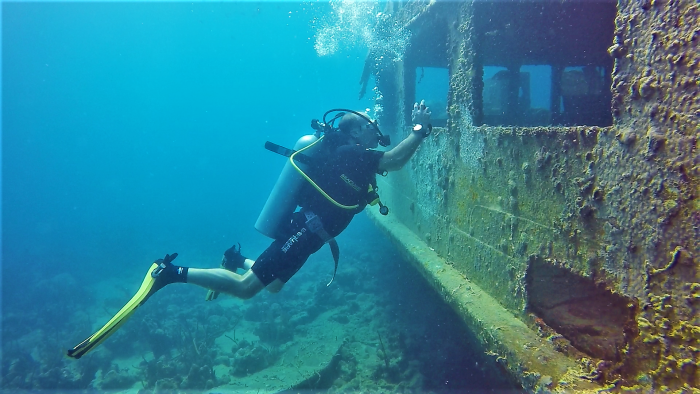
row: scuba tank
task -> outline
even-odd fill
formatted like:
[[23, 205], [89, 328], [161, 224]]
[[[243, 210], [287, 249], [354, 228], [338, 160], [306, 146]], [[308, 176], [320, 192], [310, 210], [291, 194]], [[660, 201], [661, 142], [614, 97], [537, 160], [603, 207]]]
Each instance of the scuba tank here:
[[[264, 235], [274, 239], [282, 238], [286, 235], [281, 232], [290, 219], [292, 213], [296, 210], [299, 192], [306, 181], [293, 166], [289, 159], [285, 164], [276, 183], [273, 188], [255, 224], [255, 229]], [[310, 145], [319, 140], [318, 134], [312, 134], [301, 137], [294, 146], [295, 152], [303, 149], [306, 156], [313, 157], [314, 153], [318, 151], [320, 144], [310, 147]], [[296, 165], [306, 172], [306, 164], [299, 163]]]
[[[255, 228], [264, 235], [274, 239], [281, 239], [287, 236], [285, 229], [298, 205], [301, 191], [304, 184], [308, 182], [330, 201], [337, 206], [343, 209], [352, 209], [358, 206], [344, 206], [336, 202], [314, 183], [306, 174], [308, 166], [319, 165], [314, 159], [323, 148], [322, 139], [330, 132], [340, 132], [334, 125], [335, 121], [345, 115], [345, 111], [355, 114], [367, 120], [375, 129], [379, 137], [379, 144], [386, 147], [390, 144], [389, 136], [382, 134], [376, 123], [363, 114], [355, 111], [343, 109], [333, 109], [326, 112], [323, 117], [323, 124], [314, 118], [310, 124], [316, 133], [303, 136], [296, 143], [293, 150], [285, 148], [267, 141], [264, 148], [281, 155], [289, 157], [255, 224]], [[382, 216], [388, 214], [388, 208], [381, 203], [375, 189], [371, 185], [368, 193], [370, 205], [379, 204]], [[331, 120], [327, 121], [326, 116], [333, 112], [339, 112]]]

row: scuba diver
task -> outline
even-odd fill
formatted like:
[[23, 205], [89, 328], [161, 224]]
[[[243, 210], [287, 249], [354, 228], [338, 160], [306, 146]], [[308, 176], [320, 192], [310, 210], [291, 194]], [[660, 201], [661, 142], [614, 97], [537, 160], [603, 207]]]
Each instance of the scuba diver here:
[[[367, 206], [378, 203], [382, 214], [388, 214], [388, 208], [381, 203], [376, 192], [376, 175], [399, 170], [409, 161], [421, 143], [431, 133], [430, 112], [424, 101], [415, 104], [412, 112], [413, 130], [405, 139], [388, 151], [373, 150], [379, 145], [389, 146], [389, 137], [382, 134], [376, 122], [363, 113], [342, 109], [329, 110], [323, 117], [323, 122], [311, 121], [316, 134], [302, 137], [293, 150], [268, 143], [265, 148], [290, 157], [256, 224], [256, 229], [275, 240], [255, 261], [241, 255], [240, 243], [224, 252], [220, 268], [189, 268], [172, 264], [178, 253], [166, 255], [152, 264], [135, 296], [102, 328], [67, 352], [68, 357], [77, 359], [96, 347], [119, 328], [141, 304], [161, 288], [173, 283], [189, 283], [208, 289], [206, 300], [214, 300], [220, 292], [247, 300], [264, 289], [276, 294], [298, 272], [310, 256], [328, 242], [337, 268], [339, 249], [335, 239], [349, 224], [354, 216]], [[331, 120], [325, 119], [330, 113], [337, 113]], [[237, 270], [246, 271], [238, 275]]]

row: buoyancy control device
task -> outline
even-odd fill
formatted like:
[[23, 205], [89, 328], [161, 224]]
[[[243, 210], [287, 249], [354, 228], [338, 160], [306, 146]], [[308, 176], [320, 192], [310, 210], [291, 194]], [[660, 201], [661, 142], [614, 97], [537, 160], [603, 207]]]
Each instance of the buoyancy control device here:
[[[298, 205], [300, 193], [305, 182], [309, 182], [322, 195], [338, 207], [345, 209], [353, 209], [358, 206], [344, 206], [336, 202], [314, 183], [306, 174], [309, 166], [322, 165], [313, 161], [323, 147], [322, 140], [327, 133], [340, 132], [335, 126], [335, 122], [348, 112], [353, 113], [367, 120], [375, 129], [379, 137], [379, 144], [385, 147], [390, 144], [389, 136], [382, 134], [376, 122], [362, 113], [346, 109], [331, 109], [324, 114], [322, 123], [316, 119], [312, 120], [311, 126], [314, 130], [313, 134], [305, 135], [298, 139], [293, 149], [288, 149], [267, 141], [264, 148], [277, 153], [289, 157], [282, 170], [255, 224], [255, 228], [264, 235], [274, 239], [280, 239], [285, 237], [285, 228]], [[388, 208], [382, 204], [376, 191], [376, 187], [369, 186], [367, 202], [371, 205], [379, 204], [381, 214], [388, 215]], [[326, 119], [328, 115], [337, 112], [330, 120]]]

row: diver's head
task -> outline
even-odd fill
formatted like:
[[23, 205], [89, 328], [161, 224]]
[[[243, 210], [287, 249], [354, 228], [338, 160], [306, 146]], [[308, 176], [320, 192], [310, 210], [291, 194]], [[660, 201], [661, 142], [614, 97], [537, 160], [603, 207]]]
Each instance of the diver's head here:
[[352, 113], [345, 113], [341, 118], [339, 122], [338, 127], [343, 133], [350, 135], [355, 129], [363, 126], [368, 124], [368, 121], [359, 115]]
[[366, 148], [375, 148], [378, 146], [380, 137], [374, 124], [368, 121], [368, 119], [354, 113], [346, 113], [341, 119], [338, 126], [341, 132], [342, 132], [351, 138], [353, 142], [358, 144]]

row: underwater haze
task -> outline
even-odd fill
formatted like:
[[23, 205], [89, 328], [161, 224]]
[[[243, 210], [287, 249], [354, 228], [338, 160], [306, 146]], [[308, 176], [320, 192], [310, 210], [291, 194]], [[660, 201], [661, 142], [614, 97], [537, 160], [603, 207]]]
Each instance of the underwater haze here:
[[[157, 393], [276, 392], [291, 388], [309, 392], [513, 392], [513, 387], [454, 315], [362, 213], [339, 239], [342, 257], [335, 282], [327, 288], [333, 264], [327, 247], [318, 252], [279, 294], [261, 294], [246, 302], [223, 296], [212, 302], [204, 302], [205, 290], [185, 285], [169, 286], [150, 298], [112, 337], [80, 360], [67, 359], [64, 352], [104, 325], [136, 292], [151, 262], [173, 251], [180, 254], [175, 263], [190, 267], [217, 267], [224, 250], [240, 241], [245, 256], [257, 257], [271, 242], [252, 227], [284, 163], [284, 158], [264, 149], [265, 140], [291, 147], [300, 136], [311, 133], [310, 122], [332, 108], [363, 110], [376, 105], [372, 91], [358, 99], [367, 46], [375, 45], [371, 26], [382, 4], [367, 2], [235, 2], [179, 3], [3, 2], [2, 9], [2, 390], [6, 391]], [[406, 39], [398, 34], [390, 47], [399, 49]]]
[[[52, 273], [63, 272], [69, 267], [73, 275], [81, 276], [98, 269], [112, 275], [143, 266], [143, 258], [156, 258], [173, 251], [211, 263], [217, 261], [224, 248], [248, 235], [284, 160], [262, 148], [266, 139], [288, 146], [308, 132], [311, 119], [320, 117], [330, 107], [366, 108], [370, 98], [358, 102], [358, 82], [365, 55], [359, 49], [334, 56], [318, 57], [314, 48], [313, 19], [330, 9], [325, 3], [297, 6], [293, 4], [217, 3], [202, 4], [174, 3], [4, 3], [3, 35], [4, 53], [4, 242], [7, 274]], [[34, 270], [26, 270], [28, 259]]]

